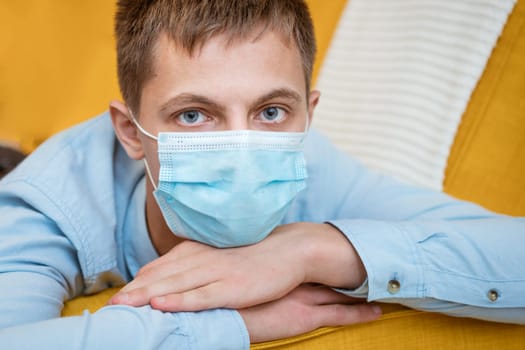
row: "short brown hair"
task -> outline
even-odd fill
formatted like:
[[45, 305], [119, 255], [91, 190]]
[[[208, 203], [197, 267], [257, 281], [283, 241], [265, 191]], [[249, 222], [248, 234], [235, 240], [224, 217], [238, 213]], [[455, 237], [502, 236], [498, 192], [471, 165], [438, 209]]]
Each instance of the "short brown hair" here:
[[253, 33], [254, 29], [260, 27], [264, 30], [276, 31], [293, 40], [298, 48], [301, 55], [307, 90], [309, 89], [316, 46], [312, 22], [307, 5], [301, 0], [118, 0], [115, 21], [115, 33], [117, 44], [117, 61], [120, 90], [124, 99], [131, 109], [138, 113], [142, 88], [146, 81], [153, 76], [154, 48], [161, 33], [166, 33], [173, 42], [187, 50], [191, 54], [196, 46], [202, 45], [214, 35], [225, 34], [229, 36], [229, 40], [242, 39]]

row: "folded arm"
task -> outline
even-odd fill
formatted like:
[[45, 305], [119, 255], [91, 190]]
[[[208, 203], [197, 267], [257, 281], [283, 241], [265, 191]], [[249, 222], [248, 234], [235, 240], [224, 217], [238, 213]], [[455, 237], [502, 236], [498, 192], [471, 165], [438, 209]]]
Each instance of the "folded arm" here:
[[[220, 306], [245, 307], [276, 299], [302, 283], [312, 282], [326, 284], [354, 296], [379, 301], [400, 303], [418, 309], [503, 322], [525, 323], [525, 300], [520, 294], [525, 288], [525, 256], [520, 251], [525, 233], [525, 218], [513, 218], [495, 214], [471, 203], [457, 200], [445, 194], [401, 183], [371, 171], [335, 149], [316, 134], [310, 146], [309, 188], [296, 202], [286, 220], [289, 224], [278, 227], [268, 238], [253, 246], [220, 250], [194, 243], [182, 244], [140, 271], [137, 279], [123, 289], [125, 293], [114, 298], [112, 302], [139, 305], [150, 303], [157, 308], [165, 310], [197, 310]], [[199, 254], [187, 254], [193, 249], [200, 249]]]
[[0, 224], [0, 301], [0, 343], [9, 348], [23, 349], [46, 348], [68, 348], [91, 349], [110, 348], [203, 349], [215, 348], [219, 345], [228, 348], [249, 348], [249, 339], [245, 325], [238, 312], [230, 310], [213, 310], [196, 313], [162, 313], [149, 307], [135, 308], [127, 306], [105, 307], [93, 314], [85, 313], [81, 316], [60, 318], [63, 301], [81, 294], [83, 289], [83, 279], [78, 262], [76, 249], [52, 221], [21, 200], [0, 195], [1, 216]]

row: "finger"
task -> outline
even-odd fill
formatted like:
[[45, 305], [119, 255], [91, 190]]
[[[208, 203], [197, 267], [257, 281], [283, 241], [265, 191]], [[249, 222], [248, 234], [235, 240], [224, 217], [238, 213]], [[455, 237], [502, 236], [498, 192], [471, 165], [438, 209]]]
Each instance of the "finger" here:
[[158, 281], [188, 270], [200, 265], [209, 266], [207, 262], [210, 258], [204, 254], [199, 254], [210, 247], [195, 243], [197, 244], [188, 245], [190, 251], [176, 252], [170, 252], [166, 255], [146, 265], [138, 272], [133, 281], [124, 286], [119, 293], [127, 293], [137, 289], [146, 287]]
[[177, 266], [180, 270], [184, 269], [184, 266], [193, 261], [199, 261], [194, 258], [198, 256], [202, 259], [203, 255], [200, 253], [213, 249], [203, 244], [191, 241], [187, 241], [176, 246], [166, 254], [145, 265], [140, 269], [135, 277], [147, 276], [157, 273], [155, 272], [164, 270], [166, 266], [172, 268]]
[[[179, 293], [170, 293], [157, 297], [151, 298], [150, 303], [153, 308], [165, 311], [175, 312], [182, 311], [198, 311], [217, 308], [230, 308], [235, 309], [244, 308], [265, 303], [282, 297], [290, 292], [284, 287], [278, 288], [276, 292], [271, 288], [267, 290], [262, 286], [258, 286], [261, 288], [253, 288], [253, 284], [230, 276], [231, 272], [226, 275], [220, 275], [209, 268], [202, 268], [191, 271], [186, 274], [186, 278], [190, 287], [184, 288], [185, 290]], [[195, 283], [195, 276], [206, 276], [205, 283]], [[334, 292], [332, 296], [333, 300], [340, 300], [347, 301]], [[308, 298], [308, 293], [305, 293], [305, 298]], [[315, 302], [310, 302], [310, 304], [315, 304]]]
[[[190, 270], [190, 271], [173, 275], [143, 286], [125, 291], [121, 291], [111, 298], [111, 304], [124, 304], [132, 306], [142, 306], [150, 303], [153, 298], [163, 296], [169, 294], [175, 294], [185, 292], [194, 289], [202, 287], [215, 281], [207, 281], [207, 275], [200, 275]], [[203, 278], [196, 278], [200, 276]]]
[[163, 258], [155, 259], [155, 264], [151, 263], [150, 262], [151, 266], [145, 265], [142, 269], [138, 271], [133, 280], [126, 285], [121, 289], [119, 293], [124, 293], [129, 292], [136, 289], [142, 288], [155, 282], [166, 278], [179, 272], [180, 272], [176, 263], [166, 260], [158, 261]]
[[217, 308], [240, 308], [241, 306], [231, 304], [231, 294], [236, 292], [232, 291], [224, 293], [224, 288], [220, 287], [221, 283], [212, 283], [207, 285], [181, 293], [173, 293], [151, 299], [150, 303], [152, 307], [159, 310], [172, 312], [193, 311], [199, 311]]
[[315, 323], [317, 323], [317, 327], [326, 326], [341, 326], [359, 323], [369, 322], [378, 319], [382, 313], [380, 306], [373, 304], [363, 303], [361, 304], [357, 304], [349, 305], [341, 304], [323, 305], [313, 308], [314, 311], [312, 316]]
[[150, 268], [146, 271], [142, 271], [138, 273], [135, 277], [135, 279], [122, 288], [120, 292], [121, 293], [131, 292], [133, 290], [145, 287], [167, 278], [178, 274], [183, 273], [184, 269], [179, 266], [175, 263], [166, 263], [161, 265], [157, 265], [156, 267]]

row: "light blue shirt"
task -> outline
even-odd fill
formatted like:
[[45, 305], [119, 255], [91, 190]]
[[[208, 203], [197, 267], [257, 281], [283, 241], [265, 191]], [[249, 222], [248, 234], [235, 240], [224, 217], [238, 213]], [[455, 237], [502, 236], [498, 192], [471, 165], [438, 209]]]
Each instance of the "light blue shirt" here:
[[[64, 300], [128, 282], [142, 266], [157, 257], [146, 228], [144, 170], [142, 163], [129, 159], [115, 137], [108, 114], [104, 114], [53, 137], [36, 150], [17, 168], [0, 182], [0, 330], [0, 344], [9, 348], [67, 349], [71, 348], [244, 349], [249, 347], [249, 337], [239, 312], [232, 310], [215, 310], [192, 313], [163, 313], [147, 307], [107, 306], [95, 313], [76, 317], [59, 318]], [[353, 244], [363, 260], [368, 276], [367, 282], [355, 291], [342, 291], [348, 294], [385, 302], [394, 302], [420, 309], [505, 322], [525, 323], [525, 253], [525, 218], [513, 218], [494, 214], [476, 205], [456, 200], [443, 194], [402, 184], [366, 169], [353, 159], [339, 152], [319, 134], [313, 131], [308, 136], [305, 152], [308, 165], [308, 188], [297, 197], [283, 223], [302, 221], [330, 222], [341, 230]], [[392, 290], [392, 280], [400, 287]]]

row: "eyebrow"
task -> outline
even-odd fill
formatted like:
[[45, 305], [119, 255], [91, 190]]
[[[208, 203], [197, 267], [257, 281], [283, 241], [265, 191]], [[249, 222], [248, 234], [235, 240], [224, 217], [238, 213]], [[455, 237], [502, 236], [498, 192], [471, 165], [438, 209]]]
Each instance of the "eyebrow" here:
[[292, 100], [295, 102], [300, 102], [301, 100], [301, 95], [297, 92], [291, 89], [287, 88], [281, 88], [270, 91], [269, 93], [268, 93], [260, 97], [255, 101], [254, 106], [255, 107], [264, 103], [267, 101], [277, 98], [284, 98]]
[[212, 109], [222, 112], [224, 111], [224, 107], [204, 96], [195, 94], [187, 93], [183, 93], [181, 94], [169, 99], [168, 101], [161, 106], [160, 111], [165, 112], [170, 109], [172, 105], [188, 104], [192, 104], [196, 103], [199, 104], [204, 105]]
[[[225, 107], [217, 103], [205, 96], [189, 93], [183, 93], [169, 99], [168, 101], [161, 105], [160, 112], [167, 112], [173, 105], [190, 104], [199, 104], [204, 105], [213, 110], [219, 111], [220, 113], [224, 113]], [[269, 92], [258, 98], [249, 109], [254, 109], [268, 101], [278, 98], [283, 98], [292, 100], [295, 102], [301, 102], [301, 95], [297, 92], [288, 88], [279, 88]]]

